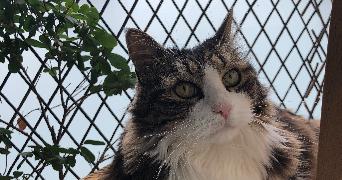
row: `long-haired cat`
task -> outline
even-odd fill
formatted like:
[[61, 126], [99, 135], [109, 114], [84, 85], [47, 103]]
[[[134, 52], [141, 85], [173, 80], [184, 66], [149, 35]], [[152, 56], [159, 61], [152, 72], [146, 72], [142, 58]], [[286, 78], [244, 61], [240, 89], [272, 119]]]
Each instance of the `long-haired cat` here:
[[131, 118], [127, 123], [112, 164], [106, 168], [106, 174], [104, 179], [111, 180], [244, 180], [264, 180], [315, 179], [319, 122], [306, 120], [286, 110], [281, 109], [268, 100], [268, 89], [259, 82], [256, 71], [246, 59], [238, 44], [231, 34], [232, 11], [213, 37], [205, 41], [196, 47], [189, 49], [172, 49], [165, 48], [159, 44], [149, 35], [138, 29], [129, 29], [126, 34], [126, 40], [130, 56], [135, 66], [137, 77], [136, 94], [129, 110]]

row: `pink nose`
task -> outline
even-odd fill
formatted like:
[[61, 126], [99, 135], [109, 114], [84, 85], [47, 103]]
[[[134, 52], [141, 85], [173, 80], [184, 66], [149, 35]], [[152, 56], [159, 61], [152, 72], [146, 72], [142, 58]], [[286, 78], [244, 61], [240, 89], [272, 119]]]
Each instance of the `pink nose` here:
[[226, 120], [229, 115], [229, 111], [232, 109], [232, 105], [230, 103], [226, 103], [228, 104], [219, 105], [214, 108], [214, 111], [219, 114], [221, 114]]

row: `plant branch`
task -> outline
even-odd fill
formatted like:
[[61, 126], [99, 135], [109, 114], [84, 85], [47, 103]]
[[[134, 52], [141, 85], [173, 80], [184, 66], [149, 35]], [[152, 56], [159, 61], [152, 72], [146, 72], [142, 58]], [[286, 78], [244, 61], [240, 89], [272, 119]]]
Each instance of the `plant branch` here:
[[109, 149], [111, 145], [112, 146], [116, 143], [118, 139], [116, 140], [112, 143], [113, 144], [107, 145], [107, 146], [102, 153], [100, 157], [97, 162], [96, 162], [94, 166], [90, 172], [89, 174], [93, 173], [94, 172], [97, 167], [98, 169], [99, 164], [110, 158], [114, 156], [115, 155], [109, 156], [111, 157], [106, 157], [105, 154]]
[[1, 119], [0, 118], [0, 122], [5, 124], [21, 133], [22, 134], [26, 136], [33, 142], [38, 146], [42, 147], [41, 145], [32, 138], [32, 136], [16, 127], [13, 125], [9, 123], [8, 123], [5, 121]]

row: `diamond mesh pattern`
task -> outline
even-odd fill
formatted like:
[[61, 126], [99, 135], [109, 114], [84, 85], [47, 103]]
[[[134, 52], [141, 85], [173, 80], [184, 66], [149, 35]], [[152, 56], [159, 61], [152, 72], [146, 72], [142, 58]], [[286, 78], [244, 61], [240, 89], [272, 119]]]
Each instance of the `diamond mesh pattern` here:
[[[261, 81], [271, 89], [271, 99], [282, 107], [291, 109], [296, 113], [303, 115], [309, 118], [320, 118], [321, 96], [322, 92], [328, 33], [330, 19], [331, 1], [315, 0], [293, 0], [289, 1], [271, 0], [267, 1], [235, 0], [208, 1], [194, 0], [179, 1], [175, 0], [167, 1], [137, 0], [133, 1], [113, 0], [100, 1], [92, 0], [79, 0], [79, 4], [86, 3], [97, 8], [100, 12], [100, 23], [113, 35], [119, 40], [114, 52], [126, 57], [133, 70], [134, 68], [128, 57], [124, 36], [125, 28], [132, 27], [142, 29], [157, 39], [162, 45], [180, 47], [192, 47], [211, 36], [217, 29], [229, 10], [233, 7], [236, 18], [234, 23], [238, 23], [242, 27], [238, 31], [253, 63], [258, 70]], [[134, 96], [134, 90], [125, 91], [122, 96], [108, 97], [101, 93], [94, 94], [83, 102], [78, 103], [76, 108], [70, 113], [65, 122], [62, 122], [63, 107], [54, 107], [60, 103], [60, 94], [57, 80], [42, 71], [48, 62], [43, 61], [44, 52], [31, 48], [29, 52], [24, 52], [24, 56], [27, 60], [23, 65], [28, 68], [27, 75], [22, 72], [13, 75], [7, 71], [7, 64], [0, 66], [0, 119], [12, 125], [18, 117], [26, 120], [28, 127], [25, 131], [34, 139], [40, 142], [52, 142], [47, 124], [56, 128], [55, 132], [62, 125], [62, 140], [59, 144], [63, 147], [78, 147], [87, 139], [106, 141], [107, 147], [89, 147], [92, 152], [102, 152], [107, 148], [111, 149], [106, 154], [116, 153], [113, 143], [123, 131], [124, 121], [128, 119], [125, 112], [127, 106]], [[6, 159], [0, 157], [0, 171], [3, 172], [7, 160], [7, 176], [13, 172], [22, 158], [17, 153], [29, 151], [28, 145], [33, 145], [31, 139], [17, 133], [13, 133], [11, 154]], [[90, 83], [85, 73], [79, 71], [75, 68], [69, 68], [63, 76], [63, 93], [64, 97], [71, 95], [81, 80], [85, 77], [85, 83], [79, 89], [86, 87]], [[67, 179], [81, 178], [87, 175], [91, 170], [95, 170], [107, 165], [110, 161], [98, 164], [94, 168], [87, 165], [86, 161], [79, 157], [74, 168], [68, 168], [63, 175]], [[49, 179], [58, 175], [55, 171], [48, 167], [40, 170], [40, 164], [29, 158], [20, 169], [26, 173], [31, 173], [39, 179]], [[90, 89], [86, 88], [77, 95], [69, 97], [74, 103], [81, 96], [88, 93]], [[27, 115], [29, 111], [40, 108], [37, 97], [43, 101], [43, 110], [37, 110]], [[48, 122], [43, 117], [43, 113], [48, 117]], [[31, 85], [35, 85], [36, 93]]]

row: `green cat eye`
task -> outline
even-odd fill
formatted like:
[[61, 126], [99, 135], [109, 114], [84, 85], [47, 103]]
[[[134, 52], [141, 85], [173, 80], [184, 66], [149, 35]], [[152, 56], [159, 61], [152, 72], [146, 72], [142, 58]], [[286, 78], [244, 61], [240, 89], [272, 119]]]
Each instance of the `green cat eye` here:
[[240, 74], [237, 70], [233, 69], [229, 71], [223, 76], [222, 81], [225, 87], [226, 86], [227, 88], [232, 87], [233, 87], [239, 84], [240, 82]]
[[180, 82], [182, 83], [178, 83], [175, 89], [175, 92], [179, 97], [184, 98], [190, 98], [196, 96], [198, 92], [197, 86], [192, 83], [188, 82]]

